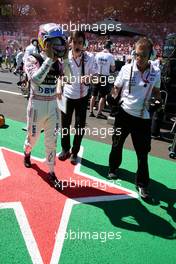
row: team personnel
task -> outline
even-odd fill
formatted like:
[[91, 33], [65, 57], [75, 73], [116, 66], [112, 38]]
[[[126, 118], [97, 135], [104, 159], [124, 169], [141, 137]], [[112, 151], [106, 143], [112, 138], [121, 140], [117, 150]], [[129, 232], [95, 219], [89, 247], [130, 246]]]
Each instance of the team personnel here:
[[101, 118], [105, 119], [106, 117], [102, 112], [105, 102], [105, 96], [109, 93], [111, 88], [109, 82], [108, 78], [110, 74], [110, 71], [113, 72], [115, 71], [115, 61], [113, 56], [110, 52], [112, 43], [113, 42], [107, 41], [104, 47], [103, 51], [100, 52], [96, 54], [95, 58], [98, 66], [98, 73], [100, 76], [100, 82], [92, 87], [92, 96], [90, 102], [90, 112], [89, 116], [91, 117], [95, 117], [94, 112], [93, 114], [93, 109], [97, 95], [99, 94], [100, 100], [99, 99], [97, 118]]
[[28, 56], [25, 60], [25, 70], [31, 83], [31, 91], [27, 111], [27, 135], [24, 147], [24, 165], [27, 167], [31, 167], [31, 163], [30, 159], [31, 151], [37, 140], [40, 134], [41, 129], [44, 129], [45, 137], [46, 161], [49, 168], [49, 179], [55, 187], [59, 187], [59, 182], [55, 175], [54, 170], [56, 151], [57, 135], [57, 131], [59, 124], [59, 116], [56, 98], [57, 94], [56, 87], [57, 79], [62, 73], [62, 67], [58, 60], [59, 57], [63, 57], [65, 53], [66, 41], [64, 34], [58, 25], [53, 23], [40, 25], [39, 34], [39, 42], [42, 49], [41, 55], [34, 55]]
[[151, 148], [151, 121], [147, 106], [152, 93], [157, 98], [155, 99], [160, 100], [160, 69], [149, 62], [152, 53], [153, 47], [151, 40], [145, 37], [143, 37], [137, 41], [135, 46], [134, 61], [130, 64], [123, 66], [116, 80], [114, 89], [112, 93], [115, 98], [121, 90], [121, 106], [118, 113], [115, 118], [114, 129], [114, 134], [112, 138], [112, 148], [109, 157], [109, 172], [108, 177], [113, 178], [117, 177], [116, 172], [120, 165], [122, 160], [122, 150], [125, 140], [129, 134], [131, 134], [132, 140], [137, 157], [138, 163], [138, 168], [136, 174], [136, 186], [142, 198], [149, 198], [148, 188], [149, 180], [148, 157], [148, 153]]
[[[23, 59], [23, 63], [25, 63], [25, 61], [29, 56], [34, 54], [38, 54], [40, 53], [40, 49], [38, 41], [38, 39], [34, 38], [32, 38], [31, 41], [30, 45], [27, 46], [24, 53]], [[23, 86], [23, 90], [25, 87], [25, 97], [26, 95], [27, 99], [29, 99], [30, 89], [30, 83], [28, 79], [27, 75], [26, 75], [24, 80], [22, 82], [21, 80], [16, 84], [19, 86]]]
[[14, 71], [14, 75], [15, 74], [21, 70], [22, 68], [23, 70], [23, 60], [24, 54], [23, 49], [21, 46], [18, 51], [15, 60], [16, 58], [16, 67]]
[[40, 51], [38, 40], [39, 39], [34, 38], [32, 39], [31, 40], [30, 46], [29, 44], [27, 47], [26, 47], [23, 59], [23, 62], [25, 62], [26, 58], [31, 55], [34, 54], [38, 54]]
[[12, 52], [12, 48], [8, 46], [7, 45], [5, 52], [5, 61], [6, 69], [9, 69], [10, 73], [11, 71], [11, 62]]
[[3, 54], [1, 48], [0, 50], [0, 66], [1, 70], [3, 70], [2, 66], [3, 60]]
[[[67, 113], [61, 112], [61, 118], [62, 130], [61, 139], [62, 151], [59, 156], [59, 159], [63, 161], [70, 157], [71, 164], [77, 164], [77, 154], [79, 151], [82, 139], [83, 138], [86, 119], [86, 113], [88, 101], [88, 92], [89, 84], [91, 80], [91, 75], [97, 74], [97, 66], [93, 55], [85, 51], [83, 52], [84, 47], [85, 43], [85, 34], [81, 31], [71, 32], [70, 43], [71, 49], [69, 52], [67, 61], [64, 61], [65, 75], [66, 81], [63, 88], [63, 94], [67, 99]], [[70, 142], [70, 128], [72, 117], [74, 110], [75, 112], [75, 132], [72, 149]]]

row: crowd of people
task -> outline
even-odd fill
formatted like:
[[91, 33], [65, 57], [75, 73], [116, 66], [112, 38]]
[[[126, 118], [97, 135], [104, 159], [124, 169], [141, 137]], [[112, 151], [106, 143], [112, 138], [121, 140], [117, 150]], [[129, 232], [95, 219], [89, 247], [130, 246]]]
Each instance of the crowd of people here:
[[[156, 49], [159, 56], [161, 57], [164, 38], [170, 33], [174, 33], [175, 27], [175, 25], [171, 24], [162, 23], [158, 24], [146, 23], [137, 24], [135, 23], [131, 23], [130, 26], [137, 30], [145, 35], [148, 35], [153, 40], [155, 48]], [[111, 36], [111, 38], [114, 44], [112, 51], [115, 56], [117, 54], [121, 56], [130, 54], [131, 49], [132, 49], [136, 39], [127, 37], [117, 37]], [[4, 32], [0, 31], [0, 47], [5, 57], [5, 51], [2, 50], [3, 49], [5, 49], [5, 44], [9, 46], [8, 39], [15, 34], [15, 37], [18, 41], [18, 47], [20, 46], [20, 42], [22, 45], [26, 45], [30, 38], [30, 36], [28, 36], [28, 40], [27, 42], [27, 37], [25, 37], [25, 32], [21, 33], [16, 32], [16, 33], [9, 31]], [[103, 46], [104, 41], [106, 37], [102, 36], [101, 37], [97, 35], [87, 33], [87, 37], [89, 41], [89, 50], [93, 52], [97, 52], [101, 50]], [[6, 42], [3, 40], [5, 35]], [[12, 45], [14, 46], [13, 41], [11, 41]], [[38, 23], [36, 25], [40, 23], [38, 21]], [[33, 34], [36, 35], [36, 33]], [[17, 46], [16, 43], [15, 46]], [[22, 39], [24, 38], [25, 40]]]
[[[128, 0], [124, 1], [120, 5], [114, 1], [107, 4], [107, 1], [102, 1], [101, 7], [97, 6], [95, 2], [89, 0], [86, 4], [80, 1], [76, 3], [71, 0], [66, 2], [58, 2], [54, 9], [52, 5], [48, 6], [46, 17], [46, 8], [39, 7], [40, 16], [30, 15], [30, 17], [26, 16], [7, 17], [0, 16], [0, 47], [5, 49], [5, 43], [4, 37], [7, 36], [5, 39], [14, 35], [21, 42], [23, 37], [27, 35], [30, 39], [29, 32], [29, 28], [34, 37], [37, 34], [36, 29], [40, 24], [44, 23], [50, 19], [50, 17], [60, 24], [69, 24], [70, 21], [77, 24], [90, 24], [95, 23], [98, 21], [102, 21], [106, 18], [111, 18], [116, 19], [122, 23], [124, 23], [136, 30], [152, 38], [159, 54], [161, 53], [163, 41], [167, 34], [174, 32], [176, 27], [174, 14], [176, 14], [175, 6], [170, 5], [168, 6], [160, 2], [159, 0], [154, 2], [149, 0], [144, 4], [137, 1], [132, 2]], [[128, 54], [130, 47], [134, 44], [135, 40], [123, 39], [122, 40], [117, 37], [117, 41], [113, 41], [116, 45], [113, 52], [121, 55]], [[97, 36], [90, 36], [90, 49], [96, 52], [101, 49], [101, 41], [97, 40]], [[133, 12], [130, 11], [134, 6]], [[168, 11], [172, 9], [172, 13]], [[32, 13], [32, 6], [31, 11]]]

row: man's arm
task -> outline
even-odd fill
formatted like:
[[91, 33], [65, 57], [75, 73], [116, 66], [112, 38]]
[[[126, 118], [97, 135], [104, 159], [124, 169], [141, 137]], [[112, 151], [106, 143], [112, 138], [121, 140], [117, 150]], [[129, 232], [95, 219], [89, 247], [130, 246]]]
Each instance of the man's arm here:
[[157, 73], [156, 80], [154, 86], [152, 90], [152, 96], [155, 97], [156, 100], [161, 101], [160, 86], [161, 88], [161, 74], [160, 69]]
[[25, 71], [28, 76], [29, 80], [31, 80], [38, 85], [40, 85], [44, 80], [50, 69], [52, 64], [53, 64], [53, 60], [50, 58], [46, 58], [42, 65], [43, 66], [40, 66], [38, 61], [31, 55], [25, 61], [24, 67]]
[[121, 89], [121, 87], [118, 87], [114, 86], [111, 91], [111, 94], [114, 99], [117, 97]]
[[116, 98], [117, 97], [119, 93], [122, 89], [124, 83], [123, 72], [123, 66], [119, 73], [114, 83], [114, 87], [112, 88], [111, 93], [112, 97]]
[[60, 77], [59, 77], [57, 81], [56, 94], [58, 99], [61, 100], [62, 99], [62, 95], [63, 91], [62, 93], [63, 89], [62, 91], [63, 87], [63, 78], [65, 77], [62, 76]]
[[113, 56], [113, 54], [111, 60], [110, 69], [111, 73], [114, 73], [115, 71], [115, 67], [116, 69], [115, 64], [115, 60]]
[[110, 70], [113, 74], [115, 71], [115, 65], [111, 65], [110, 68]]

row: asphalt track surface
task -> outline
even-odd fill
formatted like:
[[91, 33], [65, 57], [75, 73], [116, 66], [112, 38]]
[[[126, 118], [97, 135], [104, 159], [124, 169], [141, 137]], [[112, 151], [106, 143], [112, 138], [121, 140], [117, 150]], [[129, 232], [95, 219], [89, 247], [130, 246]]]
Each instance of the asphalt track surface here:
[[[26, 113], [27, 101], [21, 94], [20, 90], [16, 84], [18, 80], [18, 76], [16, 76], [12, 73], [7, 70], [2, 71], [4, 72], [0, 72], [0, 99], [4, 102], [0, 104], [0, 114], [4, 114], [5, 118], [7, 118], [18, 121], [26, 122]], [[107, 124], [107, 120], [103, 120], [90, 117], [88, 117], [88, 111], [87, 114], [87, 120], [86, 127], [91, 129], [91, 131], [101, 131], [98, 136], [96, 133], [90, 133], [88, 132], [85, 136], [85, 138], [89, 138], [104, 143], [111, 144], [111, 135], [108, 135], [108, 130], [113, 126]], [[170, 159], [168, 155], [168, 149], [169, 143], [164, 141], [152, 140], [152, 148], [150, 154], [154, 156], [160, 157], [166, 159]], [[130, 135], [125, 142], [125, 148], [133, 149]], [[74, 117], [73, 119], [73, 126], [74, 124]], [[104, 113], [107, 115], [109, 113]]]

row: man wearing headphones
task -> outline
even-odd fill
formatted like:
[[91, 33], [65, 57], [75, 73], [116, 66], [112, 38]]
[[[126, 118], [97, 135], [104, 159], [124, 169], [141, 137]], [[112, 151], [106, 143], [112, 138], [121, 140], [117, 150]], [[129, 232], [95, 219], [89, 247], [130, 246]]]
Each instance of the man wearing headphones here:
[[125, 140], [129, 134], [131, 134], [133, 145], [137, 156], [138, 164], [138, 168], [136, 174], [136, 186], [140, 196], [144, 199], [149, 198], [148, 188], [149, 180], [148, 157], [148, 153], [151, 148], [151, 122], [148, 110], [148, 102], [152, 93], [158, 101], [160, 98], [160, 69], [149, 62], [152, 53], [153, 47], [151, 40], [145, 37], [138, 39], [135, 48], [134, 59], [131, 64], [127, 64], [123, 66], [114, 84], [114, 88], [112, 92], [112, 95], [115, 99], [119, 92], [121, 93], [120, 101], [121, 105], [115, 118], [114, 129], [114, 133], [112, 139], [112, 148], [109, 157], [109, 171], [108, 178], [112, 179], [117, 177], [116, 172], [120, 165], [122, 160], [122, 151]]
[[[82, 139], [83, 138], [86, 119], [86, 115], [88, 100], [88, 89], [93, 75], [98, 73], [97, 66], [93, 55], [83, 50], [86, 43], [85, 36], [84, 32], [80, 31], [73, 31], [72, 30], [70, 40], [71, 49], [68, 55], [68, 59], [64, 61], [64, 73], [66, 78], [63, 89], [63, 94], [67, 99], [67, 113], [61, 112], [61, 123], [62, 127], [61, 134], [61, 139], [62, 151], [58, 158], [63, 161], [69, 158], [72, 164], [77, 164], [77, 154], [79, 151]], [[70, 127], [74, 110], [75, 112], [75, 133], [73, 142], [73, 146], [70, 152]], [[62, 94], [62, 91], [59, 92]]]

